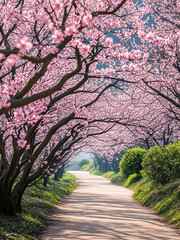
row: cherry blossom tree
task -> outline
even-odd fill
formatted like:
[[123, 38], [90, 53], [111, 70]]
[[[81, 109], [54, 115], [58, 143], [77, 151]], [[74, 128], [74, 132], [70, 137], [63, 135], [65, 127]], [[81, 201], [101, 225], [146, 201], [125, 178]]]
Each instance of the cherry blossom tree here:
[[[49, 174], [62, 165], [68, 155], [76, 148], [85, 144], [90, 146], [92, 141], [107, 153], [112, 154], [117, 151], [118, 143], [123, 149], [133, 141], [142, 138], [143, 133], [153, 138], [162, 124], [166, 130], [167, 122], [163, 117], [165, 109], [178, 120], [179, 99], [178, 90], [179, 85], [177, 72], [179, 68], [178, 57], [178, 45], [179, 35], [172, 26], [176, 25], [176, 1], [169, 0], [161, 5], [160, 1], [153, 2], [148, 0], [144, 7], [131, 0], [84, 0], [31, 0], [5, 1], [0, 3], [0, 122], [0, 211], [10, 214], [15, 214], [22, 211], [21, 201], [25, 189], [44, 174]], [[170, 3], [174, 3], [163, 19], [157, 13], [161, 14], [165, 6], [169, 6]], [[156, 116], [159, 116], [162, 120], [158, 130]], [[149, 26], [148, 16], [154, 19], [154, 25]], [[147, 99], [146, 105], [140, 101], [142, 97]], [[155, 132], [147, 133], [150, 126]], [[153, 107], [147, 108], [154, 101]], [[137, 38], [142, 43], [136, 42]], [[129, 91], [125, 90], [126, 85]], [[161, 101], [162, 97], [166, 102]], [[159, 111], [162, 106], [163, 111]]]

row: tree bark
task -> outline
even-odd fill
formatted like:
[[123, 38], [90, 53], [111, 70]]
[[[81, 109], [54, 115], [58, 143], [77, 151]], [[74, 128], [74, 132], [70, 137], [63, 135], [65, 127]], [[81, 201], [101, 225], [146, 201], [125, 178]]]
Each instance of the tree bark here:
[[43, 186], [46, 187], [47, 187], [48, 179], [48, 177], [44, 177], [43, 180], [44, 178], [43, 182]]
[[59, 169], [57, 172], [56, 172], [54, 176], [54, 180], [57, 181], [61, 178], [62, 178], [64, 172], [64, 168]]

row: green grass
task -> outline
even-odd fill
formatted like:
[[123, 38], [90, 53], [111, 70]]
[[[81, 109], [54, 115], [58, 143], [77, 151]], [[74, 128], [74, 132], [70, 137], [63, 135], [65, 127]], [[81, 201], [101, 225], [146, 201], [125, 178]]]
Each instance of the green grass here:
[[166, 220], [168, 222], [172, 224], [178, 229], [180, 229], [180, 180], [173, 183], [168, 184], [161, 186], [163, 185], [157, 185], [146, 179], [143, 179], [137, 183], [134, 187], [135, 192], [133, 197], [144, 205], [151, 208], [163, 216]]
[[111, 178], [114, 177], [116, 174], [112, 171], [110, 171], [101, 175], [104, 177], [109, 179], [113, 179]]
[[132, 174], [128, 179], [119, 173], [111, 178], [111, 182], [115, 184], [133, 189], [135, 192], [133, 196], [136, 200], [137, 200], [143, 205], [148, 207], [152, 209], [156, 212], [162, 215], [168, 223], [172, 224], [175, 228], [180, 229], [180, 180], [176, 181], [176, 182], [164, 185], [158, 185], [144, 178], [141, 180], [136, 182], [132, 181]]
[[100, 172], [98, 167], [93, 167], [90, 171], [91, 174], [100, 175], [102, 175], [102, 173]]
[[176, 182], [162, 186], [163, 185], [158, 185], [144, 178], [140, 180], [138, 180], [142, 177], [138, 174], [131, 174], [128, 179], [120, 173], [116, 174], [113, 172], [108, 172], [103, 174], [99, 172], [98, 168], [91, 168], [90, 173], [103, 176], [110, 179], [112, 183], [121, 186], [127, 187], [135, 191], [134, 198], [140, 202], [141, 204], [146, 206], [152, 209], [163, 216], [168, 223], [172, 224], [175, 228], [180, 229], [180, 180]]
[[117, 185], [122, 186], [126, 183], [127, 179], [127, 178], [120, 173], [117, 174], [111, 178], [111, 182]]
[[82, 166], [81, 170], [84, 171], [90, 171], [93, 167], [94, 169], [94, 164], [95, 163], [91, 162], [90, 163]]
[[76, 187], [75, 176], [69, 173], [65, 173], [63, 177], [60, 181], [56, 182], [51, 180], [47, 186], [48, 187], [43, 187], [41, 183], [37, 183], [37, 184], [27, 189], [25, 192], [23, 200], [23, 213], [16, 216], [6, 216], [0, 213], [0, 239], [6, 240], [10, 239], [21, 240], [37, 240], [36, 235], [42, 230], [43, 230], [46, 224], [46, 220], [48, 215], [52, 211], [53, 205], [59, 201], [65, 196], [73, 191]]

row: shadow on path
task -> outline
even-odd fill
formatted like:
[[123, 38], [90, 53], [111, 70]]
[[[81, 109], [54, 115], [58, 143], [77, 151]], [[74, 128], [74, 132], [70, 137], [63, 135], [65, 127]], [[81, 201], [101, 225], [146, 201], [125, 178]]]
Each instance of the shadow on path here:
[[39, 239], [46, 240], [66, 240], [70, 239], [79, 240], [178, 240], [180, 239], [177, 233], [172, 229], [167, 227], [159, 221], [157, 215], [142, 206], [131, 198], [133, 192], [128, 189], [114, 185], [109, 183], [109, 180], [99, 176], [91, 175], [86, 172], [73, 172], [78, 179], [78, 183], [79, 187], [67, 198], [63, 204], [58, 204], [56, 212], [52, 215], [52, 219], [47, 230]]

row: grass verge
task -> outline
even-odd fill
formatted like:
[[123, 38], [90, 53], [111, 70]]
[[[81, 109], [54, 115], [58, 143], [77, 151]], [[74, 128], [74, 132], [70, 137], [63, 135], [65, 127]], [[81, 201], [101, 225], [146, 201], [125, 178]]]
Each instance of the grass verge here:
[[137, 183], [136, 184], [133, 188], [135, 192], [134, 194], [134, 198], [140, 202], [142, 204], [154, 210], [158, 213], [162, 215], [168, 223], [173, 224], [174, 228], [180, 229], [180, 180], [169, 184], [163, 185], [158, 185], [146, 179], [143, 179]]
[[93, 167], [94, 169], [94, 163], [92, 162], [89, 163], [82, 166], [81, 171], [90, 171]]
[[60, 181], [55, 182], [54, 180], [51, 180], [47, 186], [48, 187], [43, 187], [42, 183], [40, 182], [26, 190], [24, 195], [23, 202], [23, 213], [15, 216], [6, 216], [0, 213], [0, 239], [5, 240], [13, 239], [14, 240], [37, 240], [36, 236], [39, 232], [43, 230], [46, 224], [46, 220], [48, 215], [52, 211], [53, 205], [59, 201], [65, 196], [70, 193], [76, 188], [75, 177], [72, 173], [65, 173], [63, 177]]
[[[131, 174], [128, 179], [120, 173], [116, 174], [113, 172], [108, 172], [101, 175], [105, 177], [111, 179], [111, 182], [117, 185], [127, 187], [135, 191], [133, 197], [137, 200], [143, 205], [148, 207], [152, 209], [159, 214], [163, 216], [167, 223], [171, 224], [173, 226], [180, 231], [180, 180], [169, 184], [163, 185], [158, 185], [149, 180], [143, 178], [138, 174]], [[90, 172], [92, 173], [100, 175], [101, 173], [95, 169]]]

